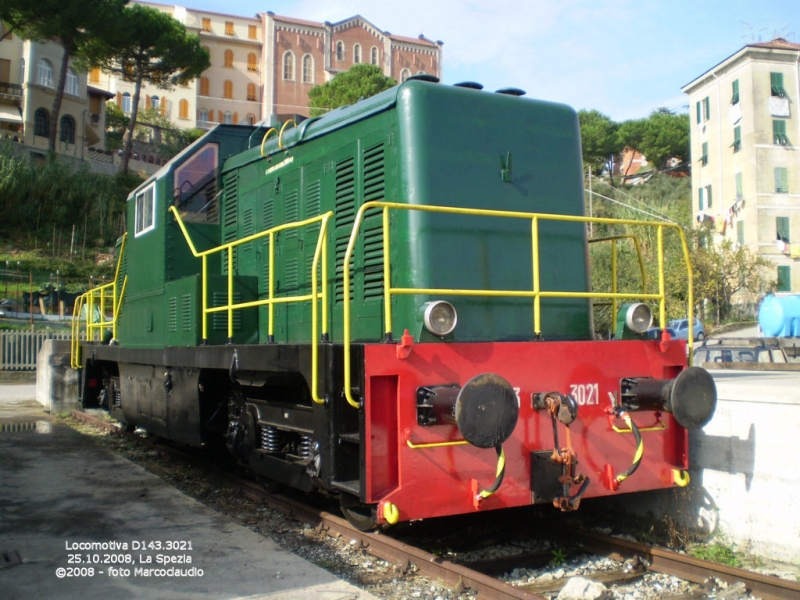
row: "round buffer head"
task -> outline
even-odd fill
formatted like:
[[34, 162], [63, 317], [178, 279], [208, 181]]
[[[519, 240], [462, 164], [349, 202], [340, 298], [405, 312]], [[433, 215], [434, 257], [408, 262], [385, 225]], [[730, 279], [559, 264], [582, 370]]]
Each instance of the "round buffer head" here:
[[455, 419], [460, 432], [469, 443], [479, 448], [493, 448], [507, 440], [512, 434], [517, 422], [519, 411], [517, 395], [509, 382], [495, 374], [487, 373], [476, 376], [466, 383], [459, 393], [455, 404]]

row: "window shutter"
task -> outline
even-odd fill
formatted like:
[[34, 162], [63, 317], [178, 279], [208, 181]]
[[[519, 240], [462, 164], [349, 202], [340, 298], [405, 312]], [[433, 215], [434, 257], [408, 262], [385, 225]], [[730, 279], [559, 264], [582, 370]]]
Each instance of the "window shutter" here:
[[698, 191], [698, 195], [699, 201], [698, 205], [700, 211], [704, 210], [705, 206], [704, 205], [704, 188], [700, 187]]
[[739, 83], [738, 79], [732, 82], [732, 94], [731, 105], [739, 103]]
[[712, 187], [713, 186], [710, 185], [706, 186], [706, 190], [707, 204], [708, 208], [712, 208]]
[[780, 266], [777, 268], [778, 272], [777, 291], [791, 291], [791, 267], [787, 266]]
[[702, 122], [701, 117], [701, 103], [698, 101], [696, 104], [696, 121], [698, 125]]
[[148, 95], [146, 95], [146, 100], [145, 104], [147, 109], [151, 108], [151, 97]]
[[790, 226], [789, 217], [776, 217], [776, 235], [777, 239], [786, 243], [790, 243]]
[[238, 124], [238, 112], [234, 112], [233, 115], [233, 124]]
[[117, 92], [116, 97], [116, 101], [117, 105], [121, 110], [122, 106], [122, 94], [119, 92]]

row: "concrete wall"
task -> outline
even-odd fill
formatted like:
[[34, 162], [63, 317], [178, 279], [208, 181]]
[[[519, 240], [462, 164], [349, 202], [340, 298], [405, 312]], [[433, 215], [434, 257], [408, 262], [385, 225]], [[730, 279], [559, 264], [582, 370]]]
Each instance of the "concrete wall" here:
[[78, 392], [79, 371], [72, 369], [70, 365], [70, 351], [71, 343], [67, 340], [46, 340], [43, 345], [37, 357], [36, 380], [36, 400], [51, 414], [60, 414], [80, 407]]
[[800, 372], [712, 372], [717, 384], [719, 400], [714, 418], [704, 429], [691, 435], [693, 488], [697, 492], [692, 499], [692, 512], [739, 548], [757, 555], [800, 564], [800, 461], [796, 460], [800, 452]]

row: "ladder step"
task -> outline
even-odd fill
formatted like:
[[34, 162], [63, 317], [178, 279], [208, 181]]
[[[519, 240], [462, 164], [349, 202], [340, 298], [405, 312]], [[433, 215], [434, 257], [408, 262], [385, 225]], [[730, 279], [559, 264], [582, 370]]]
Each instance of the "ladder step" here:
[[360, 444], [360, 437], [358, 433], [345, 433], [339, 435], [340, 441], [343, 441], [356, 444]]

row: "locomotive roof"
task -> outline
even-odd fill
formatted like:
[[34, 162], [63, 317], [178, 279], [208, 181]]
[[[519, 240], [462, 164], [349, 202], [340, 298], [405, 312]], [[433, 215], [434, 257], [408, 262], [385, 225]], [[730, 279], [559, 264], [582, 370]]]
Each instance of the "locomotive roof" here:
[[[297, 126], [287, 130], [282, 141], [284, 149], [318, 138], [352, 123], [394, 107], [401, 87], [413, 84], [408, 81], [369, 98], [360, 100], [354, 104], [337, 108], [319, 117], [312, 117], [301, 122]], [[260, 144], [256, 144], [255, 148], [231, 157], [226, 161], [223, 172], [261, 158]], [[270, 156], [278, 154], [281, 150], [278, 143], [278, 135], [269, 138], [265, 150], [266, 154]], [[260, 140], [263, 136], [259, 133], [254, 136]], [[266, 134], [266, 128], [261, 128]]]

